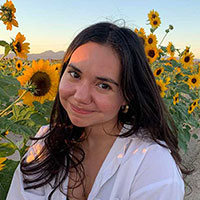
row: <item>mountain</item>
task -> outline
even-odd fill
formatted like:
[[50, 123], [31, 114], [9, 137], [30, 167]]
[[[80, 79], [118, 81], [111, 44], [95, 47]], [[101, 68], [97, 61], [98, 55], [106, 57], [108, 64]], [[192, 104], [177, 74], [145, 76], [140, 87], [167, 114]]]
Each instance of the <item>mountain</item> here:
[[[26, 59], [31, 60], [43, 59], [45, 60], [49, 59], [58, 60], [62, 60], [65, 53], [66, 52], [62, 51], [55, 52], [51, 50], [50, 50], [37, 54], [28, 54], [28, 58]], [[7, 57], [6, 55], [6, 58], [12, 58], [14, 57], [14, 53], [10, 53]], [[194, 61], [196, 62], [200, 62], [200, 59], [199, 58], [195, 58]], [[0, 54], [0, 57], [4, 55], [2, 54]]]
[[[50, 50], [37, 54], [28, 54], [28, 58], [26, 59], [30, 60], [45, 59], [43, 60], [49, 59], [58, 60], [63, 59], [64, 53], [66, 52], [62, 51], [55, 52], [51, 50]], [[10, 53], [7, 57], [6, 55], [6, 58], [12, 58], [14, 57], [14, 53]], [[2, 55], [3, 54], [0, 54], [0, 58]]]

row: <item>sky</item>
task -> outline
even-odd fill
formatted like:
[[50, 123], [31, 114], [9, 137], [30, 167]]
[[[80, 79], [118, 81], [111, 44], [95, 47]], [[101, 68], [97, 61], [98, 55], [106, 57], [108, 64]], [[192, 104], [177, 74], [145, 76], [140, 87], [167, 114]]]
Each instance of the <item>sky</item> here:
[[[14, 39], [17, 33], [20, 32], [26, 37], [26, 41], [30, 43], [30, 53], [40, 53], [48, 50], [52, 50], [56, 52], [66, 50], [69, 44], [78, 33], [89, 25], [102, 21], [106, 21], [113, 22], [118, 20], [117, 24], [122, 24], [124, 19], [127, 26], [132, 29], [144, 27], [147, 35], [150, 33], [150, 25], [147, 25], [148, 14], [150, 10], [154, 9], [159, 13], [161, 20], [161, 24], [155, 33], [158, 39], [158, 43], [160, 42], [165, 34], [165, 30], [171, 24], [175, 28], [167, 36], [161, 45], [166, 45], [171, 41], [177, 49], [183, 50], [186, 46], [190, 46], [196, 58], [200, 58], [200, 0], [170, 0], [166, 1], [158, 0], [12, 0], [16, 8], [16, 18], [19, 24], [19, 28], [13, 27], [12, 31], [6, 30], [6, 26], [0, 21], [0, 40], [4, 40], [10, 43], [12, 38]], [[0, 0], [0, 5], [1, 5], [7, 0]], [[0, 53], [4, 53], [4, 49], [0, 47]]]

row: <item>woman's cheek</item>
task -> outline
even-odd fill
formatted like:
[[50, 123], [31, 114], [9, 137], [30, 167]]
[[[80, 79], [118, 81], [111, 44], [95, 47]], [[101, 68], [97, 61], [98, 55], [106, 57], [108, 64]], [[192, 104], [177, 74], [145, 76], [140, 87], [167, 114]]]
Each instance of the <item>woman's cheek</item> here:
[[69, 83], [65, 83], [64, 85], [62, 81], [59, 86], [59, 93], [61, 98], [65, 98], [64, 97], [66, 98], [72, 95], [73, 94], [73, 90], [74, 90], [72, 85]]

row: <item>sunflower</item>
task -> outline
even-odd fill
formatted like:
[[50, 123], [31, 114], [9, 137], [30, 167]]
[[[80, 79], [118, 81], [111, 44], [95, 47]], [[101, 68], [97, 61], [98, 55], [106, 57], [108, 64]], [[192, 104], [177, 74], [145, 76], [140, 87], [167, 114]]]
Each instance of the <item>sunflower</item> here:
[[18, 27], [18, 22], [14, 19], [16, 18], [11, 18], [10, 20], [6, 20], [2, 22], [6, 25], [6, 29], [8, 30], [12, 30], [12, 26], [14, 26]]
[[194, 111], [195, 107], [194, 108], [191, 104], [188, 109], [188, 113], [190, 114]]
[[199, 104], [198, 103], [199, 99], [195, 99], [192, 104], [192, 105], [195, 109], [196, 106], [197, 108]]
[[13, 1], [9, 1], [7, 0], [7, 2], [2, 5], [4, 6], [1, 6], [1, 10], [2, 12], [0, 13], [1, 17], [1, 19], [6, 26], [7, 24], [7, 30], [12, 30], [12, 25], [18, 27], [18, 23], [15, 18], [16, 18], [14, 14], [15, 14], [16, 10], [16, 9], [13, 3], [11, 2]]
[[5, 133], [5, 135], [8, 135], [9, 133], [8, 129]]
[[14, 51], [17, 56], [21, 58], [27, 58], [27, 53], [29, 53], [29, 43], [22, 43], [24, 42], [26, 38], [19, 32], [16, 37], [12, 44], [13, 48]]
[[146, 32], [145, 34], [144, 28], [140, 28], [139, 31], [136, 27], [134, 31], [142, 40], [143, 44], [145, 44], [146, 36]]
[[157, 77], [161, 75], [164, 71], [164, 67], [160, 67], [156, 69], [155, 69], [153, 74], [154, 74], [155, 77]]
[[151, 33], [151, 34], [147, 36], [145, 43], [145, 44], [149, 45], [156, 46], [157, 42], [157, 40], [156, 35], [155, 35]]
[[[17, 78], [23, 88], [27, 83], [31, 83], [35, 86], [35, 90], [33, 93], [29, 92], [26, 93], [23, 97], [23, 102], [28, 105], [33, 105], [32, 102], [37, 101], [43, 104], [45, 100], [54, 100], [57, 90], [59, 78], [59, 74], [56, 72], [54, 68], [49, 65], [49, 61], [47, 61], [39, 60], [38, 62], [34, 61], [32, 63], [32, 67], [27, 68], [23, 73], [23, 75]], [[23, 91], [24, 90], [19, 90], [19, 95], [21, 95]]]
[[170, 42], [169, 41], [167, 48], [167, 52], [171, 55], [169, 56], [173, 57], [175, 53], [175, 49], [173, 44]]
[[56, 72], [57, 70], [60, 75], [61, 70], [61, 65], [62, 64], [58, 63], [51, 66], [56, 70]]
[[186, 53], [182, 55], [181, 59], [181, 63], [182, 63], [184, 68], [186, 68], [191, 65], [193, 65], [193, 62], [194, 56], [192, 52], [188, 52], [190, 53]]
[[152, 10], [148, 13], [148, 17], [149, 21], [151, 20], [159, 17], [159, 13], [156, 11]]
[[22, 69], [22, 65], [23, 67], [22, 62], [23, 61], [19, 60], [16, 62], [16, 67], [17, 71], [21, 71]]
[[145, 49], [146, 55], [149, 62], [149, 63], [153, 63], [159, 56], [159, 53], [156, 47], [148, 45], [145, 47]]
[[161, 22], [159, 17], [156, 18], [151, 20], [150, 19], [150, 24], [152, 27], [153, 28], [158, 28], [160, 26]]
[[175, 106], [177, 102], [178, 104], [179, 100], [179, 93], [178, 93], [174, 96], [173, 97], [173, 103]]
[[186, 48], [184, 50], [183, 54], [186, 54], [190, 52], [190, 47], [186, 46]]
[[166, 87], [167, 83], [164, 83], [163, 80], [156, 80], [156, 83], [158, 87], [161, 97], [164, 97], [165, 95], [165, 91], [169, 88]]
[[16, 12], [16, 9], [14, 5], [11, 0], [9, 1], [7, 0], [6, 3], [3, 4], [3, 7], [11, 10], [13, 14]]
[[200, 74], [194, 74], [192, 75], [188, 75], [189, 79], [188, 77], [187, 84], [188, 84], [190, 88], [195, 88], [196, 86], [196, 88], [200, 87]]
[[3, 162], [7, 160], [8, 159], [4, 157], [0, 157], [0, 172], [2, 170], [5, 165], [6, 164], [2, 164]]

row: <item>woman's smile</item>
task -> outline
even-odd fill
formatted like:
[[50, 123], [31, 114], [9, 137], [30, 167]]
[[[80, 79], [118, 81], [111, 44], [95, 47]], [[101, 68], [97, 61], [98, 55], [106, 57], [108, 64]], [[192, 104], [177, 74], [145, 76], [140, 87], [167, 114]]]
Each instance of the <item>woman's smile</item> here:
[[72, 111], [76, 112], [76, 113], [85, 115], [92, 114], [94, 111], [82, 108], [81, 108], [70, 103], [69, 104], [70, 106]]

